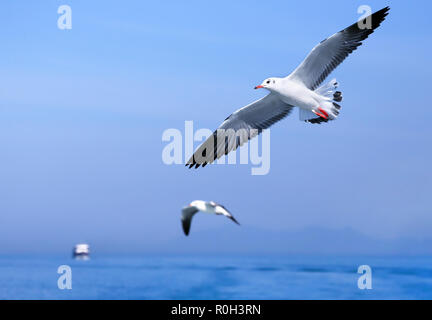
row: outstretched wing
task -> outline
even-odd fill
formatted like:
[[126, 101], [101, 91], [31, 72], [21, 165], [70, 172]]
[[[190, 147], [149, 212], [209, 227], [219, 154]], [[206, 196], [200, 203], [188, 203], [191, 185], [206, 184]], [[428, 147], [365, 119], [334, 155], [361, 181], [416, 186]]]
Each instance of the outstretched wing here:
[[214, 206], [216, 210], [216, 214], [221, 214], [225, 216], [230, 219], [237, 224], [240, 225], [240, 224], [234, 217], [230, 211], [224, 206], [213, 201], [210, 201], [210, 205]]
[[230, 219], [237, 224], [240, 225], [240, 224], [234, 217], [231, 212], [222, 205], [219, 204], [218, 206], [222, 208], [223, 211], [222, 214]]
[[243, 145], [244, 143], [258, 135], [264, 129], [266, 129], [289, 114], [293, 106], [284, 103], [274, 94], [270, 93], [269, 95], [246, 106], [236, 111], [227, 118], [219, 127], [195, 152], [186, 164], [186, 166], [198, 168], [200, 165], [204, 166], [225, 155]]
[[367, 17], [364, 21], [371, 21], [370, 28], [360, 29], [358, 22], [322, 41], [316, 46], [312, 50], [306, 58], [287, 78], [299, 81], [305, 84], [308, 88], [312, 90], [316, 89], [333, 70], [352, 52], [357, 49], [368, 36], [373, 33], [375, 29], [379, 27], [382, 21], [384, 21], [390, 9], [388, 6], [378, 11]]
[[182, 210], [182, 216], [181, 218], [183, 230], [186, 236], [187, 235], [188, 235], [190, 230], [192, 218], [199, 210], [194, 207], [190, 206], [186, 207], [185, 206]]

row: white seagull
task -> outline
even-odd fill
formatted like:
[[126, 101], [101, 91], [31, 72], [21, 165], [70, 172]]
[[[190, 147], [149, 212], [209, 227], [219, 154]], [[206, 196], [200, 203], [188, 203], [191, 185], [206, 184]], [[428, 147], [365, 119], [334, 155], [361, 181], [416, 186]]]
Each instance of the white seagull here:
[[181, 218], [183, 230], [186, 236], [189, 234], [191, 223], [193, 216], [199, 211], [219, 215], [223, 215], [234, 221], [236, 224], [240, 224], [238, 222], [227, 209], [223, 206], [212, 201], [208, 202], [200, 200], [196, 200], [192, 202], [187, 206], [182, 209], [182, 216]]
[[[266, 96], [236, 111], [227, 118], [219, 127], [195, 152], [186, 164], [186, 166], [198, 168], [200, 165], [204, 166], [225, 155], [241, 146], [246, 142], [256, 136], [262, 131], [288, 115], [294, 107], [298, 107], [300, 120], [312, 123], [321, 123], [337, 119], [341, 106], [337, 103], [343, 99], [340, 91], [336, 91], [338, 84], [335, 79], [322, 86], [318, 87], [332, 71], [372, 33], [378, 28], [387, 15], [390, 8], [386, 7], [366, 17], [360, 29], [359, 23], [355, 23], [341, 31], [322, 41], [316, 46], [312, 50], [306, 58], [291, 74], [284, 78], [273, 77], [264, 80], [261, 85], [256, 86], [255, 89], [262, 88], [267, 89], [270, 93]], [[366, 27], [370, 20], [370, 28]]]

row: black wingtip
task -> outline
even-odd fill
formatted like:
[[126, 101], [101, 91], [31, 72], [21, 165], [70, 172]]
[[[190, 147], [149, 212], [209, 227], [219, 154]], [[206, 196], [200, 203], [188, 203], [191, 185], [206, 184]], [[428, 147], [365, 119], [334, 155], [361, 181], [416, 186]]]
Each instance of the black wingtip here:
[[199, 163], [193, 158], [192, 158], [185, 164], [186, 168], [188, 166], [190, 170], [193, 167], [195, 167], [195, 169], [199, 168], [200, 166], [205, 167], [208, 163], [209, 162]]
[[232, 216], [229, 217], [229, 218], [238, 225], [240, 225], [240, 223]]
[[184, 166], [189, 167], [190, 170], [192, 168], [195, 167], [195, 169], [199, 168], [200, 166], [205, 167], [208, 163], [209, 162], [205, 162], [201, 164], [194, 161], [195, 162], [189, 163], [190, 162], [186, 163], [186, 165]]
[[380, 26], [381, 22], [382, 22], [386, 19], [385, 18], [389, 13], [390, 8], [391, 7], [387, 6], [382, 9], [372, 14], [372, 29], [375, 29]]
[[190, 231], [190, 223], [188, 223], [184, 220], [182, 220], [182, 228], [185, 235], [186, 236], [188, 236]]

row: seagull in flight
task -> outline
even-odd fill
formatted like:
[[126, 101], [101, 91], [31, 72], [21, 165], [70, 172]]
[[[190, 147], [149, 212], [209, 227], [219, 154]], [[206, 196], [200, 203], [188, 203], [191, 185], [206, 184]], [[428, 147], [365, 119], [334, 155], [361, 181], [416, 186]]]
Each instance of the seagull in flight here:
[[269, 91], [268, 95], [232, 113], [206, 141], [198, 148], [186, 164], [190, 168], [204, 166], [236, 149], [275, 123], [286, 117], [295, 107], [299, 107], [299, 120], [314, 124], [319, 124], [334, 120], [338, 117], [341, 107], [338, 103], [342, 100], [342, 93], [336, 90], [338, 83], [335, 79], [320, 87], [319, 86], [336, 67], [351, 53], [359, 47], [362, 43], [385, 19], [390, 8], [386, 7], [363, 19], [363, 25], [357, 22], [317, 44], [305, 59], [291, 74], [284, 78], [273, 77], [266, 79], [254, 89], [265, 89]]
[[212, 201], [207, 202], [200, 200], [196, 200], [192, 202], [187, 206], [182, 209], [182, 214], [181, 218], [183, 230], [186, 236], [189, 234], [192, 219], [195, 214], [199, 211], [218, 215], [223, 215], [235, 222], [236, 224], [240, 225], [239, 223], [225, 207]]

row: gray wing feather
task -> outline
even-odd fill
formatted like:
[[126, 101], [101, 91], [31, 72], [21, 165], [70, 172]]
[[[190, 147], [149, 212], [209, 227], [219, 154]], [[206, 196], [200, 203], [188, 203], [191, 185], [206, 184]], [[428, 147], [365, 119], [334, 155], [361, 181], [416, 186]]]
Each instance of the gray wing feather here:
[[246, 106], [236, 111], [227, 118], [219, 127], [196, 151], [186, 164], [186, 166], [198, 168], [200, 165], [204, 166], [223, 156], [243, 145], [244, 143], [253, 138], [272, 125], [287, 116], [291, 111], [293, 106], [284, 103], [274, 94], [270, 93], [269, 95]]
[[303, 62], [295, 69], [293, 73], [288, 76], [289, 79], [299, 81], [305, 84], [310, 90], [315, 90], [334, 69], [352, 52], [357, 49], [368, 36], [373, 33], [376, 28], [378, 28], [387, 15], [390, 8], [386, 7], [364, 19], [371, 18], [371, 28], [367, 29], [360, 29], [358, 23], [356, 23], [324, 40], [312, 49], [312, 50]]

